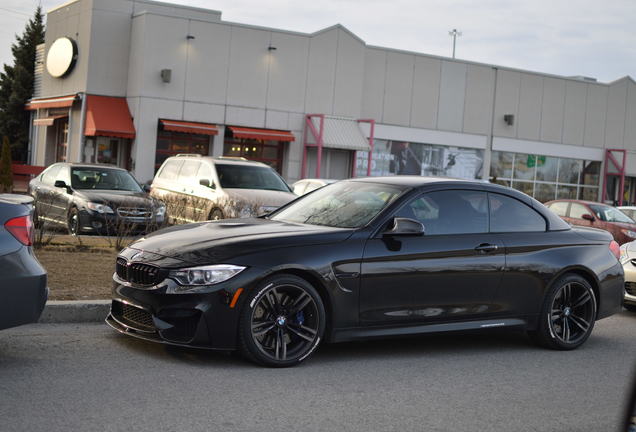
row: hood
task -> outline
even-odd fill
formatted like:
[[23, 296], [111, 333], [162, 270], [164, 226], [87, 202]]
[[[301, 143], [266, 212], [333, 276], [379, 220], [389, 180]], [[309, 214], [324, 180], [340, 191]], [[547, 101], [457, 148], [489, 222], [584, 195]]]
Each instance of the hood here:
[[333, 243], [345, 240], [354, 232], [350, 229], [334, 228], [321, 226], [300, 224], [257, 218], [229, 219], [176, 226], [155, 232], [133, 243], [130, 248], [180, 260], [195, 265], [226, 263], [234, 257], [285, 247]]
[[226, 188], [222, 190], [227, 194], [230, 199], [249, 203], [253, 203], [265, 207], [279, 207], [299, 197], [290, 192], [269, 190], [250, 189]]
[[111, 207], [133, 207], [150, 208], [156, 205], [156, 200], [150, 197], [144, 192], [102, 190], [74, 190], [74, 194], [88, 201], [109, 205]]

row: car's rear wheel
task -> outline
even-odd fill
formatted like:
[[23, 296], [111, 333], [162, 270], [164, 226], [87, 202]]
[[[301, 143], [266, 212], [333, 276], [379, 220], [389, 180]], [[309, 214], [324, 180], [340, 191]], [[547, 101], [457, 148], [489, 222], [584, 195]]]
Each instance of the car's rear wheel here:
[[215, 208], [211, 210], [209, 215], [208, 220], [219, 220], [224, 219], [224, 215], [221, 209], [217, 208]]
[[569, 350], [577, 348], [585, 342], [591, 333], [595, 322], [597, 310], [597, 300], [593, 289], [587, 280], [577, 274], [566, 274], [553, 283], [545, 298], [537, 330], [529, 334], [540, 344], [549, 348], [561, 350]]
[[69, 234], [73, 235], [77, 235], [81, 232], [80, 223], [80, 217], [79, 212], [77, 208], [74, 207], [69, 210], [67, 221], [67, 226]]
[[320, 296], [314, 287], [302, 278], [292, 275], [277, 275], [266, 280], [250, 293], [241, 314], [239, 333], [241, 351], [246, 358], [263, 365], [274, 367], [287, 367], [300, 363], [313, 353], [322, 339], [325, 327], [326, 317], [324, 306]]

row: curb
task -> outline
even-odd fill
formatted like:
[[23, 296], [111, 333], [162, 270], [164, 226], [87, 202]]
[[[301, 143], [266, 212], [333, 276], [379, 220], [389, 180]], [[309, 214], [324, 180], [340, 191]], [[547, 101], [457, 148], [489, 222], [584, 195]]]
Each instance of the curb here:
[[100, 322], [104, 321], [110, 310], [111, 300], [94, 300], [90, 301], [49, 301], [47, 302], [38, 322], [41, 323], [73, 323]]

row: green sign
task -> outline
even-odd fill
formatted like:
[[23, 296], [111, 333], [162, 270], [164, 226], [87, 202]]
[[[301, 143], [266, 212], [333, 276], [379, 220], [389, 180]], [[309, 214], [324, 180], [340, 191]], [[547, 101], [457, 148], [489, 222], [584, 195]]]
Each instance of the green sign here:
[[542, 166], [545, 164], [546, 160], [546, 156], [545, 156], [528, 155], [527, 163], [527, 167], [530, 168], [537, 166]]

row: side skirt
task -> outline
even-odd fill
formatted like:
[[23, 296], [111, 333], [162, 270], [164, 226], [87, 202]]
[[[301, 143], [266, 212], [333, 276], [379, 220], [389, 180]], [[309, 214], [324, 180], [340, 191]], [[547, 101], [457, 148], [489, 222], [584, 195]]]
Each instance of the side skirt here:
[[433, 324], [411, 326], [373, 327], [362, 327], [338, 329], [334, 329], [331, 340], [333, 342], [340, 342], [364, 339], [389, 337], [445, 332], [486, 329], [493, 328], [528, 327], [527, 320], [514, 318], [515, 319], [499, 319]]

